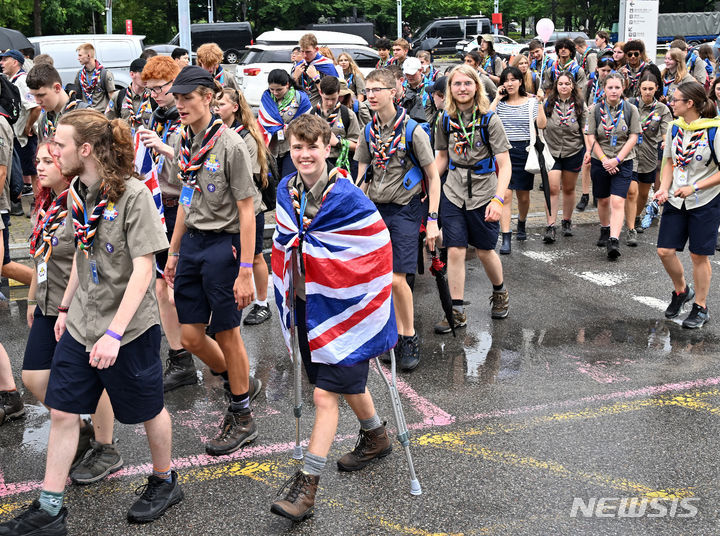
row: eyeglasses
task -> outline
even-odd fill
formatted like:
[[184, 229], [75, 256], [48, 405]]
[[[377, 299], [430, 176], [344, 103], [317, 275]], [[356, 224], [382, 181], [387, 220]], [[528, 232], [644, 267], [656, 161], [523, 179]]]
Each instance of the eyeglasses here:
[[455, 88], [466, 87], [470, 87], [475, 85], [475, 81], [469, 80], [471, 81], [453, 81], [451, 85], [451, 86]]
[[166, 86], [170, 85], [173, 81], [169, 81], [159, 86], [152, 87], [146, 88], [152, 93], [158, 94], [162, 92]]
[[365, 91], [366, 95], [371, 95], [379, 92], [385, 90], [389, 90], [394, 89], [396, 88], [384, 87], [380, 87], [378, 88], [366, 88]]
[[640, 52], [638, 51], [631, 51], [626, 53], [626, 55], [629, 57], [638, 57], [640, 56]]
[[691, 99], [676, 98], [672, 98], [672, 97], [667, 100], [668, 103], [679, 102], [687, 102]]

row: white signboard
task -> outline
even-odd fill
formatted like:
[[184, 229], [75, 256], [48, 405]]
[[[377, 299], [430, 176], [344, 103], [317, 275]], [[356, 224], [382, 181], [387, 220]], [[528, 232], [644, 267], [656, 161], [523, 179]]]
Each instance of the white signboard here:
[[621, 19], [625, 23], [620, 25], [620, 39], [625, 42], [632, 40], [642, 40], [645, 45], [648, 58], [655, 63], [656, 59], [657, 39], [659, 4], [659, 0], [625, 0], [621, 6]]

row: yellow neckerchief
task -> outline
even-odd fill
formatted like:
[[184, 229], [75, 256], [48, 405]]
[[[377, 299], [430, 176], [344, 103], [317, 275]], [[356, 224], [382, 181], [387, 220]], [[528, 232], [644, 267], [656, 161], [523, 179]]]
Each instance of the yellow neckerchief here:
[[713, 127], [720, 127], [720, 118], [700, 118], [695, 120], [688, 124], [683, 118], [679, 118], [672, 122], [675, 125], [684, 130], [696, 131]]

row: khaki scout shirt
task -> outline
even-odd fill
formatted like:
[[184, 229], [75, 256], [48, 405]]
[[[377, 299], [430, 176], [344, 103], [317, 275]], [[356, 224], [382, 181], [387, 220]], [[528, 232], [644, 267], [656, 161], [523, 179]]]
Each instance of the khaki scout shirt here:
[[653, 104], [646, 105], [641, 99], [638, 99], [638, 108], [640, 116], [640, 124], [642, 129], [645, 122], [650, 118], [650, 122], [646, 129], [642, 134], [642, 140], [639, 140], [636, 146], [636, 155], [637, 171], [641, 173], [646, 173], [654, 171], [658, 168], [659, 164], [658, 159], [658, 144], [663, 141], [668, 128], [669, 123], [673, 120], [672, 114], [667, 106], [660, 102], [655, 101], [655, 107], [651, 115]]
[[290, 145], [286, 130], [290, 123], [297, 117], [300, 101], [299, 90], [297, 90], [295, 99], [285, 111], [281, 115], [286, 128], [275, 133], [272, 138], [270, 145], [269, 145], [271, 153], [275, 156], [282, 156], [288, 153], [290, 149]]
[[[348, 89], [352, 91], [356, 97], [359, 96], [364, 95], [366, 86], [365, 81], [362, 75], [354, 74], [351, 81], [348, 85]], [[348, 75], [345, 75], [345, 79], [347, 80]]]
[[[124, 94], [122, 101], [118, 102], [119, 93], [124, 93], [121, 89], [110, 101], [105, 112], [106, 117], [111, 120], [118, 118], [122, 119], [129, 123], [131, 117], [135, 115], [143, 103], [147, 103], [140, 117], [140, 123], [144, 126], [148, 127], [152, 114], [152, 109], [149, 98], [144, 91], [139, 94], [133, 94], [131, 99], [132, 101], [132, 110], [123, 106], [125, 98]], [[130, 124], [134, 127], [136, 125]]]
[[[208, 152], [203, 163], [196, 175], [201, 191], [194, 190], [190, 207], [184, 205], [186, 226], [190, 229], [202, 231], [238, 233], [240, 229], [237, 202], [254, 196], [255, 192], [250, 155], [242, 137], [231, 129], [226, 129], [218, 138], [212, 150]], [[205, 128], [194, 136], [190, 154], [195, 154], [200, 148], [205, 133]], [[175, 145], [175, 154], [180, 155], [180, 138], [179, 135]], [[172, 177], [177, 177], [178, 163], [175, 158]]]
[[[0, 213], [8, 212], [10, 209], [10, 179], [12, 171], [12, 161], [14, 145], [13, 144], [14, 133], [10, 125], [4, 117], [0, 115], [0, 166], [6, 166], [6, 175], [3, 189], [0, 193]], [[6, 243], [5, 247], [9, 247]]]
[[[110, 100], [110, 95], [116, 90], [113, 75], [107, 68], [103, 67], [104, 74], [101, 72], [100, 79], [92, 92], [92, 100], [91, 107], [99, 112], [104, 113]], [[87, 102], [84, 92], [80, 83], [80, 74], [81, 68], [76, 75], [74, 83], [78, 90], [78, 96], [82, 101]], [[87, 74], [91, 74], [93, 70], [89, 70]]]
[[[349, 125], [344, 125], [341, 111], [339, 110], [336, 118], [331, 125], [331, 134], [352, 141], [357, 142], [361, 134], [359, 123], [357, 117], [352, 109], [346, 108], [349, 121]], [[340, 150], [340, 144], [330, 148], [329, 159], [335, 159], [339, 156]], [[315, 108], [317, 115], [327, 120], [328, 115], [321, 111]], [[341, 105], [341, 109], [345, 106]]]
[[[293, 188], [297, 188], [299, 195], [306, 191], [306, 204], [304, 216], [310, 219], [314, 218], [319, 210], [323, 197], [323, 193], [329, 182], [329, 177], [327, 171], [323, 171], [322, 175], [314, 185], [308, 191], [306, 188], [298, 172], [294, 178], [288, 181], [288, 191], [291, 192]], [[296, 297], [305, 300], [305, 278], [303, 274], [299, 274], [299, 269], [294, 275]], [[295, 265], [299, 268], [300, 264], [298, 261]]]
[[258, 155], [258, 146], [254, 137], [248, 133], [243, 138], [247, 147], [252, 167], [253, 180], [253, 184], [255, 188], [253, 198], [253, 202], [255, 214], [256, 215], [266, 210], [266, 207], [262, 199], [262, 195], [257, 185], [259, 183], [255, 179], [256, 177], [262, 180], [260, 176], [261, 170], [257, 155]]
[[[675, 91], [680, 84], [693, 80], [695, 80], [691, 74], [686, 74], [680, 81], [679, 83], [674, 80], [667, 86], [667, 91], [665, 94], [668, 99], [673, 98]], [[671, 76], [675, 77], [675, 73], [667, 73], [668, 80]], [[665, 74], [663, 74], [663, 78], [665, 78]]]
[[[709, 188], [703, 188], [683, 199], [674, 196], [675, 191], [682, 186], [692, 185], [717, 173], [718, 169], [712, 161], [711, 151], [706, 130], [686, 171], [684, 177], [679, 168], [673, 167], [673, 180], [669, 191], [668, 202], [676, 208], [681, 209], [684, 202], [686, 209], [694, 209], [705, 205], [714, 199], [720, 192], [720, 185], [716, 185]], [[674, 166], [677, 161], [677, 156], [673, 148], [672, 130], [670, 127], [666, 134], [663, 158], [671, 158]], [[690, 139], [696, 131], [686, 130], [683, 135], [682, 148], [687, 149]], [[715, 155], [720, 155], [720, 136], [716, 136], [714, 142]]]
[[[46, 266], [47, 279], [43, 282], [37, 281], [35, 298], [40, 309], [45, 316], [58, 316], [57, 306], [60, 305], [69, 280], [73, 259], [75, 252], [74, 233], [71, 211], [69, 210], [67, 215], [55, 232], [51, 239], [52, 252]], [[39, 264], [43, 262], [43, 256], [33, 258], [36, 270]]]
[[[158, 178], [159, 185], [163, 196], [179, 198], [181, 190], [181, 184], [177, 179], [177, 167], [173, 165], [175, 159], [161, 156], [162, 166]], [[180, 125], [172, 132], [168, 133], [165, 143], [177, 151], [177, 144], [179, 139]]]
[[[602, 124], [597, 124], [595, 118], [596, 115], [595, 108], [600, 105], [599, 103], [590, 108], [587, 118], [587, 122], [585, 128], [585, 134], [594, 135], [604, 154], [610, 158], [615, 158], [618, 154], [628, 139], [630, 134], [640, 134], [641, 131], [639, 119], [639, 113], [636, 107], [627, 100], [622, 100], [619, 102], [624, 103], [623, 107], [622, 116], [618, 119], [614, 129], [607, 138]], [[616, 120], [620, 103], [608, 109], [612, 120]], [[625, 160], [635, 159], [636, 153], [636, 146], [634, 146], [628, 155], [626, 155]], [[611, 144], [613, 135], [617, 136], [617, 142], [615, 146]], [[593, 158], [597, 157], [593, 153]]]
[[[564, 68], [572, 63], [572, 59], [564, 66], [559, 68], [560, 73], [569, 73], [573, 78], [577, 87], [579, 88], [581, 94], [584, 94], [588, 83], [587, 76], [583, 68], [581, 66], [573, 77], [571, 70]], [[552, 88], [555, 82], [554, 67], [553, 65], [549, 65], [545, 70], [543, 77], [542, 87], [546, 92]]]
[[[493, 172], [489, 174], [481, 175], [471, 172], [472, 188], [472, 198], [468, 198], [467, 169], [457, 167], [452, 170], [448, 168], [448, 175], [443, 187], [443, 192], [449, 201], [458, 207], [474, 210], [488, 203], [496, 193], [497, 183], [497, 174]], [[451, 131], [449, 135], [444, 129], [442, 119], [437, 124], [435, 136], [435, 151], [447, 151], [449, 159], [456, 163], [471, 165], [490, 156], [487, 146], [482, 141], [479, 128], [476, 128], [473, 146], [469, 149], [466, 157], [457, 154], [449, 147], [454, 147], [457, 140], [457, 135]], [[503, 125], [497, 114], [492, 114], [488, 126], [489, 142], [494, 155], [509, 151], [511, 145], [507, 138]], [[461, 112], [464, 124], [472, 122], [472, 111]]]
[[[545, 139], [551, 154], [554, 158], [565, 158], [576, 154], [585, 148], [583, 133], [582, 129], [587, 121], [587, 116], [588, 110], [584, 106], [580, 121], [577, 118], [577, 110], [573, 111], [567, 125], [561, 124], [559, 116], [554, 106], [551, 111], [546, 108], [547, 126], [544, 131]], [[563, 101], [557, 100], [563, 114], [567, 113], [571, 101]]]
[[[138, 179], [126, 179], [126, 189], [118, 201], [107, 205], [100, 221], [89, 256], [79, 249], [75, 255], [79, 285], [71, 303], [67, 319], [67, 329], [76, 340], [85, 346], [88, 353], [107, 330], [118, 310], [133, 270], [133, 259], [167, 250], [169, 246], [157, 209], [149, 189]], [[154, 289], [155, 285], [150, 283], [137, 310], [124, 332], [121, 344], [128, 344], [159, 322], [158, 307]], [[88, 215], [92, 213], [98, 200], [100, 181], [87, 188], [76, 178], [80, 197], [84, 199]], [[91, 261], [96, 261], [98, 284], [94, 283], [91, 271]]]
[[[358, 142], [354, 159], [359, 162], [374, 166], [372, 179], [369, 184], [367, 195], [375, 204], [390, 203], [406, 205], [423, 190], [421, 184], [416, 185], [412, 190], [407, 190], [403, 185], [403, 179], [408, 170], [412, 168], [413, 164], [407, 152], [405, 131], [407, 127], [408, 116], [406, 116], [403, 127], [403, 135], [395, 152], [390, 158], [384, 170], [376, 165], [372, 154], [363, 134]], [[414, 130], [412, 143], [415, 157], [422, 168], [435, 161], [428, 134], [418, 125]], [[380, 133], [382, 140], [386, 141], [394, 136], [393, 125], [397, 116], [393, 116], [389, 123], [380, 125]]]

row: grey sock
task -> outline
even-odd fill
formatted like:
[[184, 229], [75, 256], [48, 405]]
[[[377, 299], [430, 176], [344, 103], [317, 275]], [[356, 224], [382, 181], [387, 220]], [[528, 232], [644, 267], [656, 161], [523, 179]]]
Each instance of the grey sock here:
[[359, 419], [360, 424], [362, 431], [369, 431], [381, 427], [382, 423], [376, 412], [371, 418], [363, 420], [364, 419]]
[[310, 475], [316, 476], [320, 476], [327, 462], [327, 458], [315, 455], [309, 452], [306, 452], [304, 458], [303, 472]]
[[58, 516], [63, 504], [64, 492], [59, 493], [42, 490], [39, 498], [40, 508], [52, 516]]

